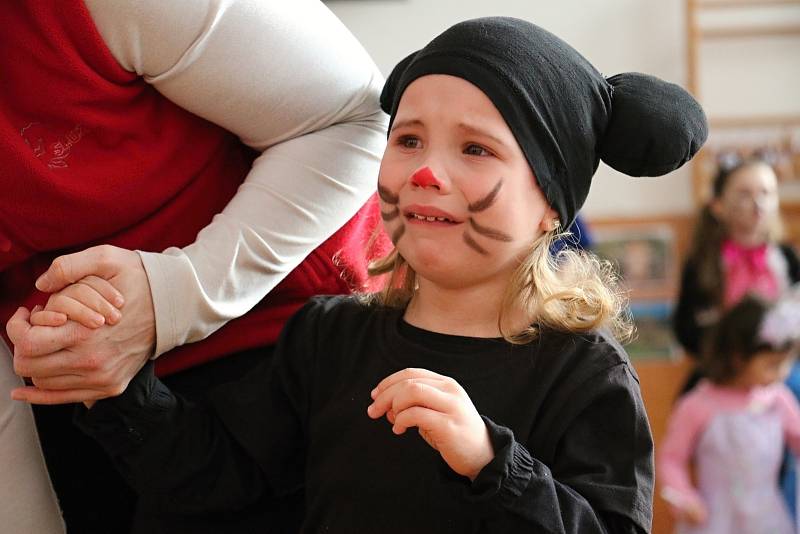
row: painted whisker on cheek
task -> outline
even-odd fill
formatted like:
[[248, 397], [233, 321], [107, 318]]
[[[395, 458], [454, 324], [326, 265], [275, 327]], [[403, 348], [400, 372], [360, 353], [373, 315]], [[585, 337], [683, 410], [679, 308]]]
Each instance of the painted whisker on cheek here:
[[391, 236], [391, 240], [394, 245], [397, 245], [397, 243], [404, 233], [405, 231], [405, 225], [401, 225], [393, 232]]
[[[468, 212], [475, 213], [485, 211], [494, 204], [503, 185], [503, 180], [501, 177], [495, 186], [488, 194], [474, 202], [468, 204]], [[512, 237], [498, 230], [482, 226], [475, 221], [471, 216], [468, 220], [471, 228], [477, 233], [485, 237], [504, 242], [509, 242], [513, 240]], [[466, 230], [463, 234], [463, 240], [467, 245], [482, 255], [489, 255], [488, 251], [478, 244], [475, 240]]]
[[[378, 194], [380, 199], [384, 202], [388, 204], [394, 205], [394, 208], [385, 212], [381, 210], [380, 214], [383, 221], [386, 222], [392, 221], [399, 218], [400, 214], [399, 208], [397, 205], [399, 202], [399, 195], [392, 192], [387, 188], [379, 184], [378, 185]], [[396, 245], [399, 240], [405, 232], [405, 225], [402, 221], [399, 227], [394, 231], [390, 237], [393, 244]]]
[[382, 220], [387, 222], [393, 220], [399, 216], [400, 212], [399, 208], [395, 207], [394, 209], [388, 212], [381, 211], [380, 213]]
[[471, 216], [469, 219], [470, 226], [479, 234], [485, 237], [504, 242], [509, 242], [514, 241], [512, 237], [499, 230], [494, 229], [486, 227], [479, 225]]
[[496, 200], [496, 198], [503, 184], [503, 179], [501, 178], [492, 190], [484, 197], [468, 205], [468, 211], [474, 213], [483, 211], [489, 208]]
[[468, 246], [469, 246], [479, 253], [483, 255], [488, 255], [488, 251], [487, 251], [482, 247], [466, 232], [463, 232], [463, 239]]
[[393, 193], [388, 189], [379, 184], [377, 189], [380, 199], [387, 203], [392, 204], [398, 204], [399, 200], [399, 196]]

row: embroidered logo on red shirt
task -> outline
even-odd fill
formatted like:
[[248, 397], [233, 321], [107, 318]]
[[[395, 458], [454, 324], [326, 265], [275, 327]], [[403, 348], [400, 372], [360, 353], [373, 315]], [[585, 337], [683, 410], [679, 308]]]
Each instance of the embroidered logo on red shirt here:
[[73, 148], [84, 136], [89, 131], [83, 126], [78, 124], [61, 136], [55, 138], [43, 124], [36, 122], [32, 122], [20, 129], [20, 135], [33, 152], [35, 157], [43, 161], [52, 169], [67, 168], [67, 160]]

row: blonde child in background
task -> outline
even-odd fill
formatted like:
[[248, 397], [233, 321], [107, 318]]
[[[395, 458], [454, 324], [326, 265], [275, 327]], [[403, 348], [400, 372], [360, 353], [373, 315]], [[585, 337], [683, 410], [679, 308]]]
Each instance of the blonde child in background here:
[[646, 533], [651, 526], [653, 479], [652, 440], [635, 372], [612, 332], [628, 333], [625, 307], [607, 267], [588, 254], [565, 249], [555, 259], [548, 250], [561, 227], [568, 227], [583, 203], [600, 159], [630, 175], [659, 175], [681, 166], [701, 147], [706, 135], [706, 118], [696, 101], [681, 88], [646, 75], [629, 72], [606, 79], [565, 42], [525, 20], [495, 17], [460, 22], [397, 65], [387, 82], [380, 100], [392, 123], [378, 181], [384, 227], [396, 248], [371, 269], [388, 277], [383, 293], [354, 297], [317, 297], [304, 307], [285, 328], [271, 364], [210, 395], [207, 405], [195, 405], [172, 393], [146, 367], [120, 396], [101, 401], [76, 416], [78, 425], [101, 443], [143, 498], [160, 502], [164, 514], [140, 531], [207, 532], [215, 517], [301, 493], [304, 503], [295, 527], [306, 532], [457, 533], [485, 532]]
[[[785, 443], [796, 453], [800, 451], [800, 409], [794, 396], [782, 382], [796, 357], [800, 338], [800, 295], [795, 294], [774, 305], [748, 295], [725, 313], [709, 336], [702, 362], [702, 369], [706, 377], [679, 401], [670, 419], [668, 430], [658, 452], [658, 473], [662, 495], [671, 505], [678, 524], [677, 531], [681, 534], [791, 534], [797, 531], [777, 484]], [[693, 463], [696, 474], [696, 486], [691, 482], [690, 467]]]

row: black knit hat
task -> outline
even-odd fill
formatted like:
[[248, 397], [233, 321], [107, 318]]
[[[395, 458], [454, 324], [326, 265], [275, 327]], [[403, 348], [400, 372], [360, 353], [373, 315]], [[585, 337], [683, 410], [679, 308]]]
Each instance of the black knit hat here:
[[523, 151], [540, 187], [566, 227], [571, 223], [587, 197], [592, 177], [601, 159], [610, 166], [631, 176], [658, 176], [676, 169], [693, 157], [707, 138], [707, 123], [702, 108], [690, 94], [678, 86], [645, 74], [623, 73], [607, 79], [574, 49], [556, 36], [529, 22], [508, 17], [491, 17], [469, 20], [452, 26], [419, 51], [408, 56], [395, 67], [385, 84], [381, 97], [381, 107], [394, 119], [401, 96], [411, 82], [427, 74], [447, 74], [465, 79], [483, 91], [503, 116]]

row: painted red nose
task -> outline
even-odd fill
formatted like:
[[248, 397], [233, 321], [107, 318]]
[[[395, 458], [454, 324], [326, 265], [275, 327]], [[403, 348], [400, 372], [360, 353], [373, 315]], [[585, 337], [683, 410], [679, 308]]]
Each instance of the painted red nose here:
[[441, 184], [434, 175], [432, 170], [427, 166], [421, 168], [414, 173], [411, 178], [411, 184], [424, 188], [432, 186], [438, 188], [442, 185]]

